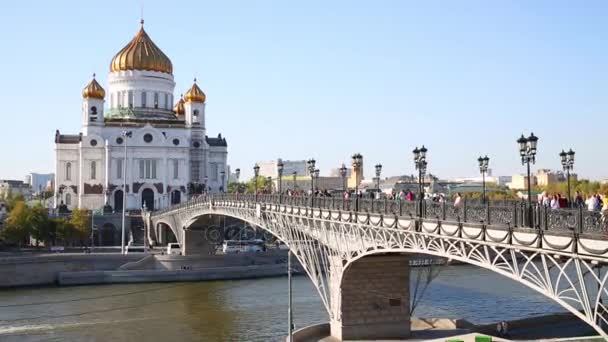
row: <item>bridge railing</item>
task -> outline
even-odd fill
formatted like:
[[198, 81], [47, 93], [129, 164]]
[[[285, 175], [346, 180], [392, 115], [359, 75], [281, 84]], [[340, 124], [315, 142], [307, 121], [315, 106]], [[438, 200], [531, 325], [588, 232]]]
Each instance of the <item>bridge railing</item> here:
[[532, 228], [540, 230], [560, 231], [582, 234], [607, 235], [608, 231], [608, 220], [602, 213], [588, 211], [583, 207], [568, 209], [553, 209], [537, 204], [530, 208], [526, 201], [479, 201], [464, 199], [457, 205], [452, 201], [437, 202], [428, 200], [422, 201], [413, 201], [397, 199], [376, 199], [351, 197], [347, 199], [341, 197], [293, 196], [271, 194], [214, 194], [196, 196], [188, 201], [157, 212], [157, 214], [172, 210], [208, 205], [210, 201], [218, 201], [223, 200], [247, 203], [248, 208], [255, 209], [255, 203], [277, 204], [300, 207], [310, 207], [322, 209], [367, 213], [452, 222], [467, 222], [497, 227], [514, 228]]

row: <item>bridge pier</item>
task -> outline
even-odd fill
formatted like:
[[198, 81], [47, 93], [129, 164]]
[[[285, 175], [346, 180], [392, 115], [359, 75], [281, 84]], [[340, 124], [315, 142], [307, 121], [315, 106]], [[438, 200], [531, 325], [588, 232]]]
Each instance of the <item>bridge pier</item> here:
[[[340, 292], [331, 294], [340, 298], [332, 298], [336, 314], [330, 323], [332, 337], [342, 340], [351, 340], [400, 339], [410, 337], [410, 324], [409, 257], [405, 255], [377, 255], [364, 257], [357, 260], [347, 267], [341, 277], [331, 277], [336, 281], [341, 281], [340, 285], [335, 287]], [[334, 268], [335, 273], [340, 271]]]

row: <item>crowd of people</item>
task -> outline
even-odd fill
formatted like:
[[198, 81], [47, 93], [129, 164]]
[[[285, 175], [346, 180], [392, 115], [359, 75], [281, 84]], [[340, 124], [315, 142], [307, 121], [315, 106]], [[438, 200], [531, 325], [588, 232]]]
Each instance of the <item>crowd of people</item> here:
[[[608, 211], [608, 201], [603, 196], [598, 193], [589, 195], [586, 199], [579, 191], [577, 191], [572, 202], [572, 208], [585, 208], [591, 212], [601, 212], [607, 215]], [[557, 209], [567, 208], [570, 207], [568, 199], [560, 193], [550, 194], [544, 192], [539, 195], [538, 203], [546, 208]]]

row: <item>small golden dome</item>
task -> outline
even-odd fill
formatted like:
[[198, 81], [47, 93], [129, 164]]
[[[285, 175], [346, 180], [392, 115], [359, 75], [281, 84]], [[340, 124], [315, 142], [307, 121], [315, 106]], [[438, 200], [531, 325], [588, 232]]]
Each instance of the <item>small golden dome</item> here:
[[162, 72], [172, 74], [172, 63], [168, 57], [162, 52], [150, 38], [143, 28], [143, 19], [140, 30], [130, 42], [120, 51], [115, 55], [111, 62], [110, 69], [111, 72], [130, 70], [145, 70]]
[[204, 92], [200, 89], [196, 83], [196, 79], [195, 77], [194, 82], [194, 83], [190, 89], [186, 92], [185, 99], [188, 102], [197, 102], [204, 103], [206, 100], [206, 96]]
[[177, 114], [176, 115], [180, 116], [181, 115], [185, 115], [185, 105], [184, 107], [185, 102], [183, 96], [183, 94], [180, 99], [176, 104], [173, 109], [173, 112]]
[[95, 76], [95, 74], [93, 74], [93, 78], [83, 90], [83, 98], [91, 98], [102, 99], [102, 101], [105, 97], [105, 91], [100, 84], [96, 81]]

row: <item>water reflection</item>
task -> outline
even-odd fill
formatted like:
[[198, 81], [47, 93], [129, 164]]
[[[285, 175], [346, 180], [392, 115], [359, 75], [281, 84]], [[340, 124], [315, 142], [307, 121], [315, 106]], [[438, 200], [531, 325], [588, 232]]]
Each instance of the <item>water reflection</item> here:
[[[192, 283], [118, 285], [57, 288], [32, 288], [0, 291], [0, 341], [132, 341], [136, 339], [173, 342], [178, 341], [278, 341], [287, 331], [287, 283], [285, 277], [253, 280]], [[488, 323], [504, 319], [512, 319], [564, 310], [541, 295], [498, 275], [470, 266], [446, 267], [429, 287], [415, 312], [416, 316], [464, 318], [479, 323]], [[311, 282], [305, 277], [295, 277], [294, 282], [294, 314], [296, 327], [327, 321], [328, 317]]]

